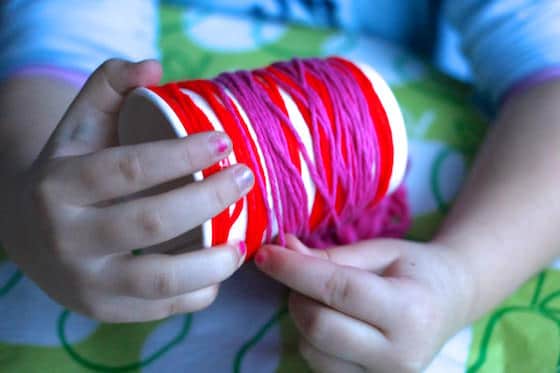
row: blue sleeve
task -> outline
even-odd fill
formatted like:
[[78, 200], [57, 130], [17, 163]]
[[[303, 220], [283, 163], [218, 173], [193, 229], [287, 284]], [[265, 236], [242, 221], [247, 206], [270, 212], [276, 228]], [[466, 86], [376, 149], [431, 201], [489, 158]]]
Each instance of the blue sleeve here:
[[82, 0], [78, 2], [71, 2], [64, 0], [43, 0], [39, 1], [17, 0], [4, 0], [0, 6], [0, 80], [16, 70], [30, 66], [49, 66], [81, 72], [89, 74], [104, 60], [114, 57], [136, 60], [157, 57], [157, 1], [145, 0]]
[[560, 67], [560, 0], [446, 0], [443, 10], [459, 33], [463, 52], [470, 64], [473, 80], [482, 95], [496, 105], [513, 85], [546, 69]]

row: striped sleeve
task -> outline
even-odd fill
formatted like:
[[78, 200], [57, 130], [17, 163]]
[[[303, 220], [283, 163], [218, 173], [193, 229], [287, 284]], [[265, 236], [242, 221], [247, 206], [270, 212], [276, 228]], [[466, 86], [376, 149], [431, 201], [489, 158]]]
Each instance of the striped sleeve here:
[[560, 1], [556, 0], [447, 0], [443, 10], [459, 33], [463, 51], [470, 64], [474, 82], [482, 95], [495, 105], [499, 104], [509, 92], [543, 81], [544, 75], [549, 79], [560, 77]]
[[0, 6], [0, 80], [18, 71], [40, 68], [52, 68], [76, 73], [89, 74], [104, 60], [115, 57], [136, 60], [148, 58], [157, 58], [157, 1], [145, 0], [82, 0], [78, 2], [71, 2], [64, 0], [44, 0], [38, 1], [16, 0], [4, 0]]

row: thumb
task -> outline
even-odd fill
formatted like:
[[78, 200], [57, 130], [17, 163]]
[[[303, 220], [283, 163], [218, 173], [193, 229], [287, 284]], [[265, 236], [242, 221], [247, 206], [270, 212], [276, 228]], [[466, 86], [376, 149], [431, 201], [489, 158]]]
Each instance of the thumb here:
[[105, 62], [92, 74], [67, 110], [64, 116], [48, 141], [42, 156], [51, 157], [78, 155], [93, 152], [109, 146], [116, 145], [117, 122], [118, 112], [127, 93], [135, 87], [157, 84], [161, 78], [162, 72], [160, 64], [156, 61], [150, 60], [134, 63], [122, 60], [113, 59]]

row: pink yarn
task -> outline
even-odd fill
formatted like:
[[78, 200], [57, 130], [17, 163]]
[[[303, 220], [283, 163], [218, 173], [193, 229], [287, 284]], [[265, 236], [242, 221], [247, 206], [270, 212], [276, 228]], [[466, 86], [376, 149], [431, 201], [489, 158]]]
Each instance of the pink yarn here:
[[[276, 77], [265, 69], [221, 74], [214, 81], [219, 88], [220, 98], [228, 110], [234, 110], [227, 98], [226, 90], [235, 97], [248, 115], [263, 155], [272, 191], [272, 206], [268, 203], [264, 179], [258, 173], [256, 182], [260, 184], [270, 223], [274, 216], [279, 225], [278, 242], [284, 244], [285, 233], [293, 233], [312, 247], [323, 248], [376, 237], [399, 237], [405, 234], [411, 222], [404, 185], [382, 200], [372, 208], [368, 207], [377, 189], [379, 181], [379, 167], [372, 173], [373, 165], [379, 165], [379, 146], [366, 99], [355, 79], [349, 71], [335, 61], [316, 59], [296, 59], [271, 65], [290, 78], [301, 88], [300, 92]], [[255, 78], [259, 73], [274, 77], [276, 84], [290, 96], [305, 103], [309, 107], [311, 121], [309, 127], [313, 144], [313, 163], [290, 119], [272, 100]], [[299, 171], [291, 160], [282, 127], [288, 129], [297, 139], [299, 150], [309, 170], [318, 194], [326, 200], [327, 213], [312, 233], [309, 226], [308, 197]], [[332, 104], [334, 120], [330, 120], [327, 109], [316, 90], [309, 86], [305, 74], [311, 74], [326, 85]], [[330, 153], [332, 180], [328, 180], [321, 152], [320, 129], [327, 135]], [[336, 195], [339, 186], [344, 193], [345, 201], [342, 210], [337, 214], [335, 207]], [[271, 242], [271, 226], [267, 230], [266, 241]], [[253, 155], [253, 169], [258, 169], [257, 158]], [[342, 155], [344, 150], [348, 156], [346, 161]], [[238, 127], [244, 125], [237, 120]]]

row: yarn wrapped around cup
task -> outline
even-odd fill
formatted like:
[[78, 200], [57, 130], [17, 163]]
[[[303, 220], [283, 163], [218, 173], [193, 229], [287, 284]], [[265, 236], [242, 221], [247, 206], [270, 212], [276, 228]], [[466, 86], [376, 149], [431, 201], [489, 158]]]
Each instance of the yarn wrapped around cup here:
[[200, 132], [217, 130], [226, 132], [232, 140], [233, 152], [221, 162], [194, 174], [194, 180], [199, 181], [237, 162], [248, 164], [255, 176], [255, 186], [245, 197], [202, 225], [202, 244], [207, 247], [242, 240], [246, 241], [249, 258], [263, 243], [276, 242], [283, 244], [285, 233], [293, 233], [310, 247], [323, 248], [376, 237], [401, 237], [410, 226], [410, 215], [403, 181], [407, 160], [407, 142], [403, 119], [396, 100], [387, 84], [371, 67], [337, 57], [323, 59], [296, 59], [249, 71], [225, 72], [211, 80], [191, 80], [135, 89], [124, 102], [119, 119], [120, 143], [129, 144], [174, 137], [182, 137]]

